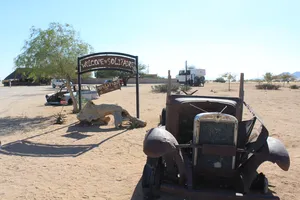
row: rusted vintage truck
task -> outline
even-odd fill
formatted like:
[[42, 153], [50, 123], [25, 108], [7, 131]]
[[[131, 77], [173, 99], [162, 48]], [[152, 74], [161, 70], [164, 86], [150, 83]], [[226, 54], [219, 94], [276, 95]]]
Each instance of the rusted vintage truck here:
[[[147, 157], [142, 176], [142, 186], [145, 199], [157, 199], [162, 191], [181, 195], [185, 198], [211, 200], [279, 200], [279, 196], [275, 196], [268, 190], [268, 178], [262, 173], [258, 173], [257, 169], [263, 163], [267, 161], [275, 163], [283, 170], [288, 171], [290, 164], [289, 155], [283, 143], [274, 137], [270, 137], [267, 129], [261, 120], [244, 100], [243, 75], [241, 73], [240, 92], [239, 97], [202, 96], [184, 95], [167, 95], [166, 107], [162, 111], [159, 126], [151, 129], [146, 133], [143, 146], [143, 150]], [[248, 119], [243, 119], [243, 111], [245, 107], [253, 116]]]

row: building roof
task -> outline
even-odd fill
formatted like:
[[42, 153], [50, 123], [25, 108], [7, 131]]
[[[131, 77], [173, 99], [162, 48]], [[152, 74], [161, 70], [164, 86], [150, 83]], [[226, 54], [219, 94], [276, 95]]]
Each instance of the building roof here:
[[25, 79], [28, 78], [29, 75], [31, 70], [27, 68], [19, 68], [17, 69], [6, 77], [4, 80], [17, 79], [23, 79], [21, 78]]

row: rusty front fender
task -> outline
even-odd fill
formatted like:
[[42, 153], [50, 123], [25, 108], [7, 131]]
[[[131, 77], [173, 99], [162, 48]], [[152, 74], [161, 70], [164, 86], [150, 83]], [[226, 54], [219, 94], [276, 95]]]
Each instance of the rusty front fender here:
[[262, 148], [262, 156], [264, 157], [266, 161], [269, 161], [277, 164], [282, 170], [287, 171], [289, 170], [290, 164], [290, 158], [287, 150], [282, 142], [278, 139], [272, 137], [268, 137], [267, 141], [267, 145]]
[[167, 154], [172, 153], [176, 151], [176, 145], [178, 145], [178, 143], [175, 137], [169, 132], [163, 128], [158, 127], [156, 128], [151, 128], [145, 136], [143, 147], [144, 152], [148, 157], [157, 158], [161, 157]]
[[244, 192], [248, 192], [252, 183], [255, 178], [257, 174], [257, 172], [256, 171], [261, 164], [267, 161], [274, 163], [275, 163], [283, 170], [287, 172], [290, 166], [290, 158], [288, 153], [284, 145], [281, 141], [277, 139], [272, 137], [268, 137], [265, 143], [260, 149], [247, 159], [247, 161], [242, 164], [238, 169], [243, 180], [244, 184], [243, 188]]
[[153, 128], [149, 130], [145, 137], [144, 141], [143, 150], [146, 155], [151, 158], [157, 158], [167, 156], [172, 157], [174, 158], [180, 174], [180, 178], [181, 182], [184, 182], [186, 178], [186, 170], [181, 150], [176, 148], [176, 145], [178, 145], [178, 142], [175, 137], [162, 126], [162, 127]]

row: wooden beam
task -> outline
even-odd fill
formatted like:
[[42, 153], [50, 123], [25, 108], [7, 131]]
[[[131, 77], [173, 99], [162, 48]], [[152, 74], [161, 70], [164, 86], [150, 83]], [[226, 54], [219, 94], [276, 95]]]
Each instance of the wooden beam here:
[[171, 79], [170, 70], [168, 70], [168, 78], [167, 91], [167, 99], [168, 97], [169, 96], [171, 95]]
[[239, 97], [241, 101], [240, 114], [239, 119], [237, 120], [242, 121], [243, 115], [243, 107], [244, 103], [243, 105], [244, 99], [244, 73], [241, 73], [240, 76], [240, 84], [239, 93]]

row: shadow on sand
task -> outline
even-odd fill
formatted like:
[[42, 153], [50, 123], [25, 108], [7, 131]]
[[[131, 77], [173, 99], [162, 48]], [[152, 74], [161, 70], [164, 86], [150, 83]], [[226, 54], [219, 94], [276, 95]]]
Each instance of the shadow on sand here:
[[101, 126], [96, 124], [94, 125], [81, 125], [78, 123], [76, 124], [71, 125], [73, 126], [69, 126], [67, 132], [83, 132], [81, 133], [88, 132], [109, 132], [121, 130], [125, 130], [125, 128], [113, 128], [105, 126], [106, 125]]
[[[142, 176], [136, 186], [131, 198], [131, 200], [143, 200], [142, 182]], [[161, 191], [159, 200], [182, 200], [191, 199], [195, 199], [196, 198], [187, 197], [182, 197], [174, 195], [176, 194], [171, 194], [163, 192], [162, 193]], [[275, 195], [277, 193], [270, 189], [271, 188], [275, 186], [269, 185], [269, 191], [268, 199], [271, 199], [271, 196]], [[261, 199], [263, 198], [255, 198], [255, 196], [256, 195], [263, 196], [262, 195], [257, 193], [250, 195], [254, 197], [250, 199]], [[248, 197], [247, 199], [249, 199]]]
[[[140, 178], [139, 182], [138, 182], [132, 195], [131, 200], [143, 200], [142, 183], [142, 178]], [[172, 195], [165, 193], [162, 192], [160, 197], [159, 200], [184, 200], [185, 198]]]
[[31, 130], [37, 128], [41, 128], [41, 129], [46, 127], [49, 126], [49, 123], [44, 123], [48, 121], [50, 122], [50, 120], [52, 117], [53, 116], [49, 116], [47, 117], [37, 117], [33, 118], [23, 117], [8, 117], [0, 118], [0, 135], [4, 135], [16, 132], [17, 131], [22, 131], [27, 132], [25, 131]]
[[135, 188], [133, 194], [131, 198], [131, 200], [143, 200], [142, 185], [142, 179], [140, 179]]
[[[20, 156], [39, 157], [76, 157], [81, 155], [93, 149], [94, 148], [98, 147], [105, 142], [121, 134], [125, 133], [128, 129], [102, 129], [98, 127], [86, 127], [81, 127], [74, 123], [69, 125], [63, 126], [54, 130], [45, 132], [41, 134], [26, 138], [25, 139], [9, 143], [2, 145], [0, 150], [0, 154]], [[68, 132], [72, 132], [62, 136], [65, 137], [79, 140], [90, 136], [91, 135], [86, 135], [79, 132], [90, 132], [92, 130], [96, 132], [101, 132], [114, 131], [119, 130], [120, 132], [113, 135], [99, 142], [100, 143], [81, 145], [67, 145], [49, 144], [45, 144], [28, 141], [30, 139], [51, 133], [60, 129], [67, 128], [65, 127], [69, 127]]]

